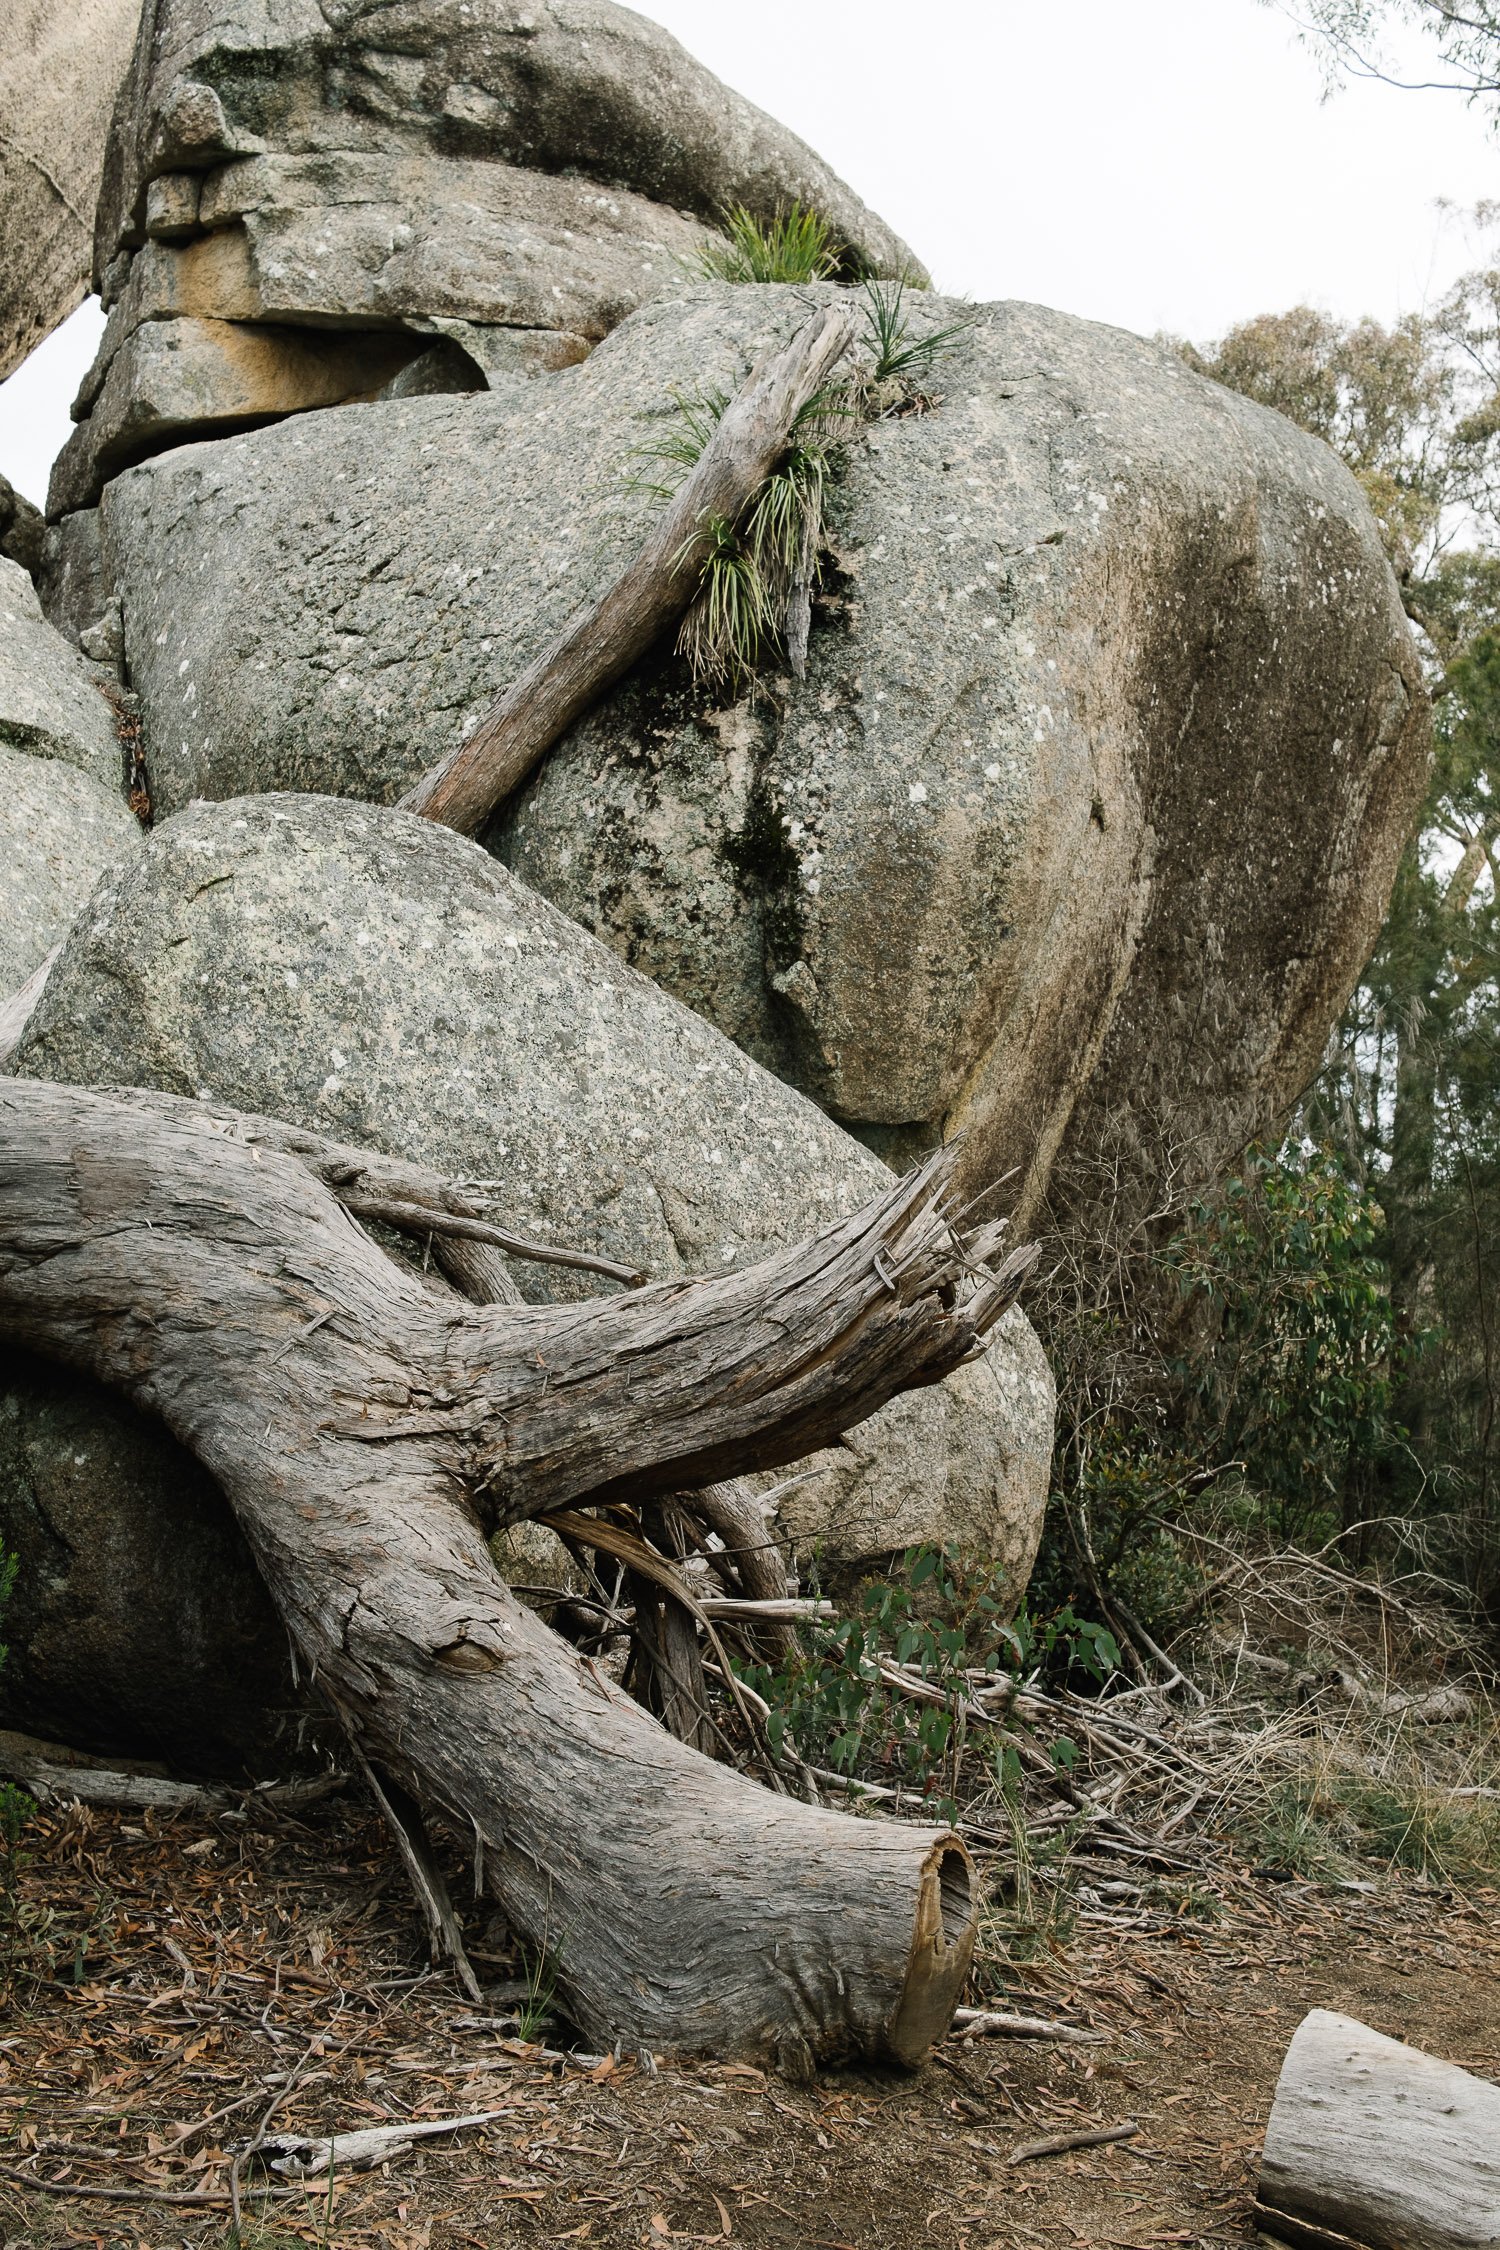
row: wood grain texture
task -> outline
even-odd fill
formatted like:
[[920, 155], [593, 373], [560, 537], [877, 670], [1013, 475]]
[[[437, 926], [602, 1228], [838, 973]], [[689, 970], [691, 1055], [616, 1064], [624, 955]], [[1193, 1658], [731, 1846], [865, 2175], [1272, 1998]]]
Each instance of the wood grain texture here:
[[1280, 2075], [1266, 2136], [1259, 2186], [1259, 2219], [1273, 2233], [1282, 2218], [1291, 2222], [1286, 2234], [1300, 2243], [1345, 2238], [1374, 2250], [1500, 2250], [1500, 2088], [1331, 2011], [1314, 2010], [1297, 2030]]
[[478, 1842], [490, 1887], [523, 1938], [549, 1952], [567, 2011], [590, 2037], [670, 2051], [757, 2055], [795, 2070], [844, 2053], [918, 2061], [957, 2003], [972, 1946], [976, 1906], [966, 1854], [951, 1831], [857, 1820], [772, 1794], [679, 1743], [517, 1601], [492, 1567], [486, 1536], [496, 1526], [601, 1497], [645, 1500], [802, 1457], [906, 1387], [936, 1380], [974, 1351], [1014, 1295], [1018, 1264], [978, 1269], [943, 1215], [950, 1160], [944, 1153], [823, 1234], [742, 1271], [563, 1306], [471, 1305], [384, 1254], [316, 1173], [324, 1143], [305, 1162], [258, 1119], [235, 1125], [187, 1100], [0, 1081], [0, 1335], [85, 1369], [160, 1414], [229, 1496], [303, 1662], [370, 1762]]
[[473, 836], [571, 725], [650, 648], [692, 601], [707, 546], [706, 528], [716, 517], [735, 522], [786, 448], [798, 418], [852, 344], [856, 322], [852, 309], [838, 304], [815, 313], [783, 350], [755, 371], [730, 402], [696, 465], [638, 550], [602, 596], [580, 608], [553, 644], [523, 672], [461, 744], [400, 800], [404, 808]]

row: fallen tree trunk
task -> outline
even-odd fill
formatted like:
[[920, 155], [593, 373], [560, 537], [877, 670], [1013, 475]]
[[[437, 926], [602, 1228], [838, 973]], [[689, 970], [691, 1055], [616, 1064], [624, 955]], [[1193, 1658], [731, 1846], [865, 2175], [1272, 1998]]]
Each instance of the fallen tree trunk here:
[[1299, 2246], [1362, 2244], [1368, 2250], [1500, 2250], [1500, 2088], [1384, 2036], [1341, 2014], [1316, 2009], [1302, 2022], [1285, 2059], [1267, 2129], [1256, 2216], [1265, 2230]]
[[967, 1970], [976, 1916], [968, 1858], [952, 1831], [856, 1820], [769, 1793], [680, 1744], [512, 1597], [493, 1567], [485, 1539], [496, 1527], [577, 1504], [635, 1503], [802, 1457], [906, 1387], [938, 1380], [973, 1352], [1013, 1297], [1019, 1265], [978, 1267], [943, 1215], [950, 1160], [942, 1154], [826, 1233], [747, 1270], [562, 1306], [475, 1305], [430, 1287], [363, 1232], [316, 1170], [252, 1119], [242, 1131], [185, 1100], [0, 1081], [0, 1335], [87, 1370], [158, 1413], [215, 1475], [235, 1509], [301, 1658], [371, 1764], [456, 1824], [518, 1933], [548, 1953], [569, 2013], [596, 2042], [766, 2057], [792, 2069], [847, 2052], [916, 2061], [947, 2023]]
[[818, 312], [767, 365], [756, 369], [725, 410], [696, 465], [628, 564], [600, 598], [577, 611], [554, 644], [524, 671], [466, 738], [401, 799], [403, 808], [473, 836], [570, 726], [647, 651], [693, 600], [714, 519], [735, 522], [788, 447], [796, 422], [853, 342], [856, 318], [847, 306], [835, 305]]

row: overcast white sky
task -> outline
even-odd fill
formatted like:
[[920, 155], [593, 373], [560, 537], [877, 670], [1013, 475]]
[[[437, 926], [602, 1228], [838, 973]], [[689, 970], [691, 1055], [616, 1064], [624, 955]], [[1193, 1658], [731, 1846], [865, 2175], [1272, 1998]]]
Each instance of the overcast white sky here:
[[[1430, 301], [1475, 256], [1476, 242], [1435, 207], [1500, 197], [1500, 147], [1459, 97], [1356, 84], [1322, 104], [1319, 68], [1284, 15], [1248, 0], [786, 0], [655, 0], [646, 8], [723, 78], [801, 133], [903, 234], [946, 288], [979, 300], [1021, 296], [1145, 332], [1165, 328], [1206, 341], [1237, 319], [1302, 302], [1387, 320]], [[87, 305], [0, 389], [0, 471], [41, 501], [49, 463], [68, 431], [67, 406], [94, 349], [100, 315]]]

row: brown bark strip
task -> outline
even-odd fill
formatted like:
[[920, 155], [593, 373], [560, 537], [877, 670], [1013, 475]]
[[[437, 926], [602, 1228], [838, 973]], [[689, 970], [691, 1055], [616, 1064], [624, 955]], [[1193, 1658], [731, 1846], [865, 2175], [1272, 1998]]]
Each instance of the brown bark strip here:
[[204, 1461], [233, 1504], [309, 1675], [320, 1681], [369, 1761], [477, 1842], [490, 1886], [519, 1934], [550, 1955], [568, 2013], [597, 2044], [761, 2056], [795, 2069], [847, 2052], [916, 2061], [947, 2024], [967, 1970], [976, 1919], [968, 1859], [952, 1831], [857, 1820], [769, 1792], [682, 1746], [517, 1602], [492, 1566], [486, 1530], [583, 1501], [642, 1500], [803, 1457], [907, 1387], [937, 1380], [976, 1349], [1013, 1286], [974, 1267], [943, 1214], [950, 1158], [940, 1154], [847, 1220], [751, 1269], [563, 1306], [476, 1305], [431, 1291], [359, 1229], [314, 1168], [251, 1122], [242, 1138], [188, 1100], [0, 1080], [0, 1335], [89, 1371], [156, 1413]]
[[690, 604], [707, 548], [706, 527], [715, 517], [735, 521], [784, 453], [798, 418], [853, 342], [856, 321], [849, 307], [833, 304], [814, 315], [780, 353], [755, 371], [729, 404], [696, 465], [636, 553], [603, 595], [577, 612], [551, 647], [525, 670], [468, 736], [402, 798], [402, 807], [469, 835], [475, 835], [573, 722], [637, 661]]

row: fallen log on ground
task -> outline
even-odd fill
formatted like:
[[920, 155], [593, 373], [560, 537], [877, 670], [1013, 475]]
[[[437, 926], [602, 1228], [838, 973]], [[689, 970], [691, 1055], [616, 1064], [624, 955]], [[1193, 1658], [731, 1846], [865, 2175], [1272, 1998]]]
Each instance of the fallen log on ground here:
[[1023, 1259], [990, 1269], [944, 1215], [951, 1160], [942, 1153], [824, 1234], [744, 1270], [566, 1305], [473, 1304], [380, 1249], [308, 1161], [186, 1101], [13, 1079], [0, 1084], [0, 1335], [85, 1369], [160, 1415], [215, 1475], [236, 1511], [300, 1658], [368, 1761], [471, 1840], [476, 1868], [522, 1938], [547, 1951], [565, 2009], [598, 2044], [762, 2056], [794, 2071], [849, 2052], [916, 2062], [949, 2021], [968, 1967], [976, 1915], [968, 1857], [953, 1831], [855, 1819], [771, 1793], [674, 1741], [606, 1677], [516, 1601], [493, 1567], [486, 1540], [497, 1527], [572, 1507], [632, 1506], [802, 1457], [903, 1389], [937, 1381], [973, 1352], [1013, 1298]]
[[243, 1790], [195, 1784], [175, 1778], [159, 1766], [136, 1760], [103, 1761], [66, 1746], [0, 1728], [0, 1779], [18, 1783], [44, 1804], [80, 1803], [120, 1810], [158, 1811], [170, 1815], [191, 1812], [219, 1815], [243, 1813], [252, 1805], [280, 1811], [298, 1811], [345, 1787], [345, 1776], [330, 1773]]
[[1372, 2250], [1500, 2250], [1500, 2088], [1331, 2011], [1315, 2010], [1306, 2017], [1292, 2041], [1277, 2086], [1262, 2159], [1256, 2216], [1264, 2230], [1295, 2245], [1342, 2250], [1351, 2242]]
[[527, 668], [458, 746], [401, 798], [403, 808], [474, 836], [568, 728], [601, 697], [688, 607], [697, 590], [714, 520], [736, 521], [789, 446], [797, 422], [853, 342], [857, 322], [850, 306], [836, 305], [816, 313], [769, 363], [756, 369], [727, 406], [697, 463], [640, 547], [602, 596], [578, 610], [554, 643]]

